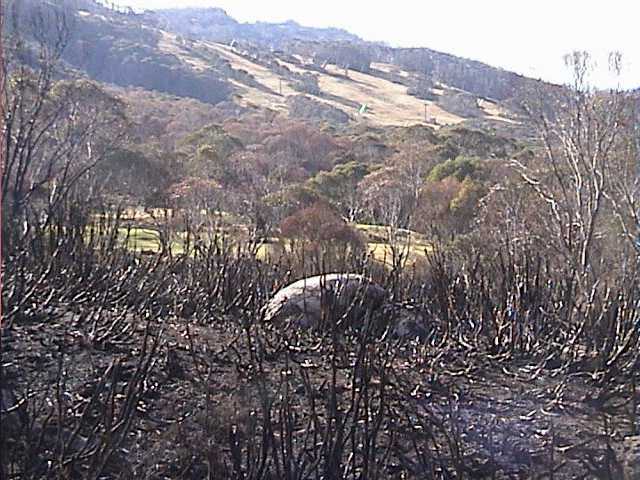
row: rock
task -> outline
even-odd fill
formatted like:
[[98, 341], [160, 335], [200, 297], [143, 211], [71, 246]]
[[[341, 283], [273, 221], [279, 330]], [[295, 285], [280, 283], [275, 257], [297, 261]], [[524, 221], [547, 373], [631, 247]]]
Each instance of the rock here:
[[346, 312], [348, 324], [341, 327], [345, 328], [363, 326], [371, 319], [378, 321], [377, 332], [382, 333], [393, 322], [390, 336], [398, 338], [425, 338], [427, 333], [423, 316], [418, 310], [409, 305], [386, 302], [388, 294], [385, 289], [362, 275], [353, 273], [331, 273], [301, 279], [279, 290], [264, 308], [264, 320], [268, 322], [291, 325], [305, 329], [320, 327], [324, 317], [339, 321]]
[[395, 338], [416, 339], [424, 340], [428, 335], [429, 331], [426, 326], [426, 322], [422, 313], [412, 306], [405, 304], [393, 304], [385, 309], [388, 316], [393, 319], [394, 327], [391, 331], [391, 335]]
[[366, 314], [380, 308], [383, 304], [387, 292], [381, 287], [360, 274], [346, 273], [330, 273], [301, 279], [279, 290], [264, 308], [264, 320], [269, 323], [290, 322], [294, 325], [304, 328], [310, 328], [319, 326], [323, 317], [323, 312], [326, 308], [336, 320], [348, 310], [353, 321], [362, 319]]

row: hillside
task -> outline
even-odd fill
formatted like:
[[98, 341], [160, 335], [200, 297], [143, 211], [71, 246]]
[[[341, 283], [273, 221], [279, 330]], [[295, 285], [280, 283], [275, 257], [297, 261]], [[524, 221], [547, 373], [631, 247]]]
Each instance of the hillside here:
[[[399, 70], [418, 75], [421, 80], [426, 76], [428, 80], [446, 84], [479, 96], [505, 100], [518, 95], [522, 89], [533, 84], [532, 80], [517, 74], [476, 61], [459, 57], [427, 48], [391, 48], [378, 43], [365, 41], [341, 29], [303, 27], [292, 21], [274, 24], [259, 22], [254, 24], [240, 23], [228, 16], [224, 10], [213, 8], [203, 9], [193, 8], [147, 11], [143, 17], [160, 28], [180, 34], [186, 38], [205, 40], [221, 43], [248, 43], [262, 53], [276, 51], [305, 56], [324, 62], [337, 63], [358, 70], [368, 72], [374, 62], [394, 64]], [[407, 79], [408, 75], [399, 72], [393, 76], [397, 80]]]
[[[403, 197], [393, 221], [406, 228], [422, 196], [437, 195], [424, 205], [453, 203], [457, 208], [441, 211], [452, 223], [451, 231], [466, 231], [473, 225], [472, 207], [503, 173], [499, 169], [526, 146], [531, 132], [525, 120], [509, 106], [517, 104], [515, 97], [502, 101], [477, 95], [415, 72], [416, 65], [398, 66], [402, 51], [383, 59], [384, 48], [355, 40], [352, 46], [341, 41], [344, 32], [322, 30], [315, 36], [328, 36], [322, 41], [299, 39], [293, 33], [298, 27], [287, 29], [261, 24], [260, 29], [283, 31], [281, 49], [241, 39], [225, 43], [218, 39], [188, 38], [167, 28], [155, 13], [116, 12], [92, 0], [67, 0], [54, 4], [36, 0], [14, 3], [23, 11], [21, 31], [30, 32], [27, 21], [44, 4], [50, 15], [68, 19], [69, 33], [62, 55], [60, 75], [68, 79], [93, 78], [98, 86], [121, 102], [129, 120], [127, 145], [110, 152], [101, 168], [108, 199], [134, 206], [158, 207], [177, 204], [217, 202], [217, 208], [239, 215], [241, 222], [253, 223], [267, 234], [289, 215], [319, 202], [330, 206], [343, 218], [355, 224], [388, 224], [387, 195]], [[185, 10], [196, 19], [209, 18], [214, 32], [220, 25], [239, 30], [246, 28], [216, 8], [202, 11]], [[448, 165], [456, 181], [430, 182], [428, 176], [441, 163]], [[34, 53], [39, 40], [34, 34], [26, 45]], [[434, 66], [443, 64], [440, 56], [430, 56]], [[431, 228], [424, 220], [419, 227], [424, 233]], [[410, 192], [404, 188], [407, 182], [413, 185]], [[7, 23], [8, 34], [15, 24]]]
[[[294, 63], [275, 57], [267, 61], [253, 57], [247, 52], [223, 44], [204, 41], [195, 42], [191, 51], [178, 47], [174, 36], [166, 35], [161, 47], [163, 52], [173, 54], [196, 69], [205, 69], [206, 65], [197, 58], [203, 51], [224, 58], [234, 70], [248, 72], [247, 79], [230, 80], [235, 87], [235, 98], [241, 105], [249, 107], [266, 107], [296, 115], [292, 108], [292, 97], [303, 96], [311, 106], [311, 111], [306, 116], [313, 120], [314, 110], [322, 120], [322, 106], [329, 106], [342, 112], [351, 119], [366, 119], [377, 125], [408, 125], [418, 123], [426, 123], [432, 125], [451, 125], [461, 123], [467, 118], [482, 117], [510, 123], [507, 112], [495, 102], [487, 100], [475, 103], [475, 99], [470, 100], [472, 105], [465, 110], [456, 104], [456, 99], [466, 94], [443, 86], [433, 89], [433, 100], [421, 100], [409, 94], [407, 86], [370, 73], [354, 71], [345, 72], [334, 65], [327, 65], [320, 71], [309, 60], [293, 58]], [[379, 71], [399, 71], [389, 64], [375, 64]], [[311, 87], [304, 84], [305, 78], [313, 79]]]
[[[326, 121], [335, 125], [366, 123], [377, 126], [424, 124], [434, 127], [466, 123], [472, 126], [514, 130], [520, 120], [513, 108], [519, 95], [531, 81], [517, 75], [474, 62], [425, 49], [393, 49], [365, 42], [342, 30], [305, 28], [291, 22], [283, 24], [241, 24], [219, 9], [183, 9], [139, 14], [113, 11], [91, 0], [65, 0], [59, 4], [73, 19], [73, 33], [63, 57], [69, 66], [93, 79], [127, 88], [136, 87], [199, 100], [211, 104], [232, 101], [241, 107], [272, 110], [287, 113], [292, 117], [316, 122]], [[27, 0], [21, 6], [26, 11], [37, 6], [38, 0]]]

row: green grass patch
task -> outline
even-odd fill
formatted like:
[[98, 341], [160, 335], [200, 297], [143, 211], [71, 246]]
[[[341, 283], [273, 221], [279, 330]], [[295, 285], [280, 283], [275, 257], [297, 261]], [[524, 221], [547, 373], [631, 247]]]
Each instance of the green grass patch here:
[[[427, 254], [431, 249], [430, 245], [418, 244], [398, 245], [396, 252], [396, 255], [402, 255], [402, 260], [407, 262], [405, 264], [410, 266], [419, 263], [425, 259]], [[368, 242], [367, 247], [369, 252], [376, 261], [390, 267], [393, 265], [393, 248], [387, 243]]]
[[[173, 212], [160, 209], [150, 212], [140, 208], [131, 208], [124, 211], [123, 219], [139, 225], [118, 228], [118, 239], [124, 247], [132, 251], [150, 253], [160, 253], [162, 249], [161, 235], [158, 229], [149, 226], [147, 222], [156, 218], [170, 218]], [[355, 224], [354, 227], [364, 235], [368, 253], [375, 260], [389, 267], [393, 265], [393, 250], [388, 241], [390, 232], [389, 227], [383, 225], [361, 224]], [[406, 229], [396, 229], [393, 233], [397, 244], [396, 255], [401, 254], [406, 265], [413, 265], [424, 260], [425, 256], [432, 248], [425, 236], [417, 232]], [[219, 228], [219, 238], [214, 235], [201, 235], [199, 239], [207, 244], [217, 240], [229, 246], [239, 247], [246, 236], [238, 223], [233, 225]], [[265, 261], [276, 261], [284, 253], [289, 250], [280, 237], [270, 237], [256, 247], [255, 252], [256, 258]], [[169, 244], [172, 254], [184, 254], [186, 250], [187, 232], [172, 232]], [[223, 212], [216, 212], [215, 215], [224, 214], [221, 216], [231, 217]]]
[[[127, 249], [138, 252], [146, 252], [157, 253], [162, 250], [162, 244], [160, 234], [156, 229], [135, 227], [129, 228], [122, 227], [117, 230], [119, 238]], [[173, 254], [182, 254], [185, 250], [184, 242], [178, 236], [178, 239], [174, 238], [168, 243]]]

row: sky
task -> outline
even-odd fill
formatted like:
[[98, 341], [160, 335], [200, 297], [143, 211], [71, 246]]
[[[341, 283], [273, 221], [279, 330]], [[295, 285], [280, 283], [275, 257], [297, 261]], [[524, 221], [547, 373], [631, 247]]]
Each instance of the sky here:
[[[640, 0], [340, 0], [305, 1], [301, 0], [114, 0], [122, 6], [153, 9], [190, 6], [219, 7], [240, 22], [282, 22], [290, 19], [306, 26], [343, 28], [367, 40], [384, 42], [392, 46], [405, 47], [425, 47], [483, 62], [528, 76], [558, 83], [565, 83], [571, 78], [563, 62], [563, 55], [576, 50], [590, 51], [596, 65], [591, 82], [601, 88], [617, 87], [640, 88]], [[623, 68], [621, 77], [612, 76], [608, 70], [608, 53], [619, 50], [623, 57]]]

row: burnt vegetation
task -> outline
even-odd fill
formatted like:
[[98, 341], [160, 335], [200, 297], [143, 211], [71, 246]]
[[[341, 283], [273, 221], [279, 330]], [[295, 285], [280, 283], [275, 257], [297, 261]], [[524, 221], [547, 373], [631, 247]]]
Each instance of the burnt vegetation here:
[[421, 341], [383, 339], [366, 330], [338, 334], [288, 331], [261, 322], [261, 308], [273, 291], [301, 273], [292, 262], [269, 265], [224, 246], [196, 247], [191, 256], [139, 256], [117, 245], [118, 219], [88, 225], [73, 207], [59, 216], [48, 231], [33, 230], [3, 254], [3, 418], [3, 469], [7, 478], [75, 477], [288, 478], [460, 478], [554, 475], [559, 478], [587, 475], [615, 479], [625, 458], [621, 439], [637, 431], [637, 368], [638, 360], [637, 279], [634, 273], [585, 292], [577, 286], [573, 273], [551, 269], [546, 259], [529, 250], [463, 260], [443, 252], [431, 254], [423, 272], [404, 272], [397, 278], [355, 258], [353, 268], [375, 276], [399, 298], [411, 300], [430, 319], [428, 338]]
[[[215, 107], [134, 89], [122, 90], [78, 78], [63, 60], [73, 32], [63, 12], [45, 4], [23, 18], [15, 1], [9, 10], [2, 83], [2, 303], [0, 393], [0, 478], [421, 479], [494, 478], [633, 478], [633, 439], [638, 437], [640, 342], [638, 244], [638, 97], [632, 92], [592, 90], [586, 81], [586, 53], [567, 58], [577, 75], [574, 87], [522, 99], [536, 138], [513, 139], [463, 126], [435, 131], [427, 127], [341, 129], [326, 123], [305, 123], [268, 110], [250, 111], [223, 102]], [[394, 323], [377, 312], [362, 328], [342, 329], [343, 319], [325, 308], [322, 330], [293, 329], [264, 321], [264, 305], [280, 287], [302, 277], [339, 270], [363, 274], [385, 288], [391, 301], [408, 303], [428, 321], [422, 338], [395, 339], [376, 325]], [[158, 234], [159, 248], [137, 247], [142, 231]], [[47, 24], [46, 37], [27, 37], [17, 22], [38, 32]], [[147, 208], [144, 221], [132, 219], [131, 206]], [[385, 245], [388, 259], [371, 254], [371, 244]]]

